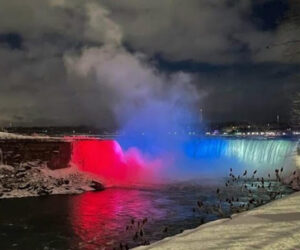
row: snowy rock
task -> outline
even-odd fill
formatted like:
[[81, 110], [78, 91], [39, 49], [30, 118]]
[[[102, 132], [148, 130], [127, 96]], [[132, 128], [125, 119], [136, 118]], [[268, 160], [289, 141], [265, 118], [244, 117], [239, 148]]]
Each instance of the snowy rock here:
[[96, 191], [100, 191], [104, 190], [104, 187], [101, 183], [94, 181], [93, 180], [90, 186], [91, 187]]
[[40, 190], [36, 193], [40, 196], [48, 195], [52, 192], [47, 191], [49, 190], [42, 189]]
[[14, 167], [7, 165], [0, 165], [0, 172], [6, 171], [13, 172], [14, 171]]
[[20, 189], [28, 189], [30, 186], [30, 184], [28, 183], [20, 185], [17, 187]]
[[15, 174], [16, 178], [22, 178], [26, 176], [26, 173], [24, 172], [18, 172]]

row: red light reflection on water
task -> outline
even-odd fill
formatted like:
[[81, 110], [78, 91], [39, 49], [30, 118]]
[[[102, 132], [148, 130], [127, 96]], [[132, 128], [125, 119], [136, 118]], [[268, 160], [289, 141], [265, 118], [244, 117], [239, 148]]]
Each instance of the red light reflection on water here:
[[119, 144], [114, 140], [98, 140], [94, 139], [90, 140], [86, 139], [76, 140], [72, 142], [73, 147], [72, 162], [81, 170], [96, 175], [105, 185], [126, 185], [144, 183], [154, 183], [158, 178], [158, 170], [161, 166], [161, 162], [158, 160], [147, 160], [135, 147], [124, 152]]
[[146, 191], [142, 191], [129, 189], [116, 189], [112, 188], [101, 192], [89, 192], [75, 197], [71, 201], [70, 207], [71, 209], [71, 221], [73, 230], [82, 243], [83, 249], [95, 249], [95, 246], [101, 247], [108, 246], [114, 246], [119, 244], [119, 242], [125, 242], [132, 239], [133, 233], [125, 230], [126, 226], [129, 225], [131, 218], [137, 219], [141, 220], [146, 217], [157, 220], [165, 216], [165, 212], [154, 207], [154, 201], [151, 199]]

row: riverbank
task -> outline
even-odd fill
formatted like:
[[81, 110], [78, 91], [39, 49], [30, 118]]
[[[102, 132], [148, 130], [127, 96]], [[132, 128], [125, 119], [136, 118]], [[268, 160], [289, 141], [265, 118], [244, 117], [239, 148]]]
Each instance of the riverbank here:
[[52, 170], [48, 168], [46, 164], [39, 161], [28, 162], [13, 166], [7, 165], [0, 165], [0, 198], [16, 198], [36, 196], [41, 196], [59, 194], [79, 194], [88, 191], [103, 190], [104, 188], [100, 183], [96, 182], [91, 178], [83, 173], [77, 170], [75, 166], [63, 169]]
[[22, 135], [0, 132], [0, 198], [11, 198], [50, 195], [51, 194], [78, 194], [86, 191], [103, 190], [103, 186], [88, 175], [77, 170], [76, 166], [71, 166], [71, 162], [72, 146], [70, 142], [64, 140], [64, 138], [36, 135], [32, 136]]
[[195, 229], [187, 230], [182, 233], [172, 237], [167, 238], [147, 246], [136, 247], [135, 250], [155, 250], [182, 249], [186, 250], [214, 249], [299, 249], [300, 245], [300, 191], [293, 194], [249, 211], [233, 215], [231, 219], [222, 219], [205, 224]]

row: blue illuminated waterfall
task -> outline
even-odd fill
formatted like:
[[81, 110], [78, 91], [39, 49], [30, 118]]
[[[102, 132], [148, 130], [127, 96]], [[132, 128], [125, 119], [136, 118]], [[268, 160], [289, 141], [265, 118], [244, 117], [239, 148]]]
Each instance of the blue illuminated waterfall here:
[[293, 153], [294, 149], [295, 151], [296, 142], [289, 141], [285, 140], [265, 140], [231, 139], [202, 139], [194, 143], [190, 149], [189, 154], [197, 158], [224, 158], [234, 158], [242, 162], [251, 162], [255, 164], [276, 164], [280, 163]]
[[198, 140], [190, 141], [186, 143], [184, 149], [186, 154], [191, 159], [193, 159], [200, 164], [200, 168], [206, 170], [219, 170], [217, 171], [228, 170], [230, 166], [238, 171], [259, 169], [261, 174], [265, 174], [270, 172], [273, 173], [276, 168], [285, 167], [286, 171], [293, 169], [293, 155], [295, 155], [297, 142], [293, 141], [278, 139], [243, 139], [211, 138], [203, 138]]

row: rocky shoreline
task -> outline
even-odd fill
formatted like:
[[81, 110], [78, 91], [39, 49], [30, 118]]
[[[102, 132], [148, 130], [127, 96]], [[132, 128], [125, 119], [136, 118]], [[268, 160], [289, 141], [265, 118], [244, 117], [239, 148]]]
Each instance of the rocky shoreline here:
[[19, 197], [42, 196], [57, 194], [79, 194], [88, 191], [96, 191], [103, 190], [104, 186], [100, 183], [94, 180], [85, 174], [79, 171], [74, 167], [64, 168], [66, 169], [51, 170], [42, 162], [37, 161], [35, 162], [27, 162], [15, 166], [7, 165], [0, 165], [0, 198], [15, 198]]

